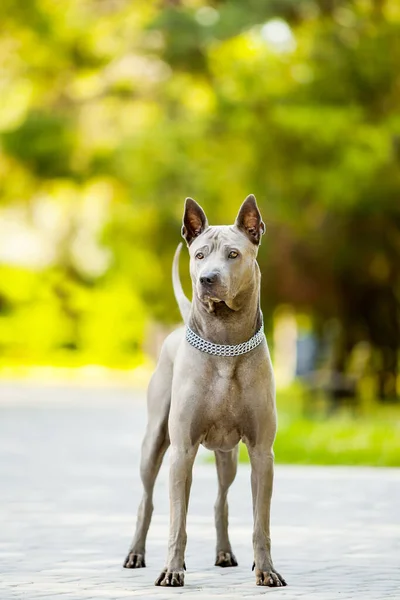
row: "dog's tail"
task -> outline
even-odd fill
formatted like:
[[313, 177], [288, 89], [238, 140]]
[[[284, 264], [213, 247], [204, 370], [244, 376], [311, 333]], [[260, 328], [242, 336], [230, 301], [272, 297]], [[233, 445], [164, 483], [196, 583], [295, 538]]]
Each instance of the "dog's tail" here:
[[180, 254], [182, 247], [182, 243], [180, 243], [177, 248], [174, 256], [172, 270], [172, 276], [173, 286], [175, 297], [177, 302], [183, 319], [186, 324], [188, 321], [191, 308], [191, 303], [184, 293], [181, 283], [179, 275], [179, 260]]

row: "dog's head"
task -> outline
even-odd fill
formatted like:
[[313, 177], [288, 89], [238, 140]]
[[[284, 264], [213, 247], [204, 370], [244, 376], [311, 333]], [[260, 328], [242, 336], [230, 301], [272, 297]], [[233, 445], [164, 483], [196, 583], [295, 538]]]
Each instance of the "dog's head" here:
[[243, 203], [233, 226], [209, 226], [206, 215], [201, 207], [191, 198], [186, 199], [183, 221], [182, 234], [186, 241], [189, 248], [190, 258], [190, 272], [193, 284], [193, 289], [199, 300], [207, 306], [209, 311], [213, 311], [216, 303], [225, 303], [232, 311], [237, 309], [237, 300], [243, 291], [247, 289], [253, 279], [257, 253], [258, 249], [265, 227], [254, 196], [250, 194]]

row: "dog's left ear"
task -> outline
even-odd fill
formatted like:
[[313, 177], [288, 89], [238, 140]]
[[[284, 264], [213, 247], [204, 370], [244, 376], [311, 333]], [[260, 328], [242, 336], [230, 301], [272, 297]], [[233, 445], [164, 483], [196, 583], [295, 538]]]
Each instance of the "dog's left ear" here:
[[252, 243], [259, 245], [261, 241], [261, 237], [265, 231], [265, 225], [263, 221], [254, 195], [250, 194], [243, 203], [236, 219], [235, 224], [239, 229], [245, 233]]

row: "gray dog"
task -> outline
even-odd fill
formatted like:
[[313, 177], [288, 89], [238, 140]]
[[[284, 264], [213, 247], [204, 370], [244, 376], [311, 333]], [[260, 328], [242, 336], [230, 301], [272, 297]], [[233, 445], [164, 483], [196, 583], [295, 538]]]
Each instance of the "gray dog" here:
[[215, 452], [219, 489], [215, 507], [215, 520], [217, 536], [216, 566], [226, 567], [238, 565], [228, 537], [228, 516], [227, 493], [237, 471], [238, 444], [241, 439], [246, 444], [250, 458], [254, 524], [253, 541], [256, 584], [264, 586], [285, 586], [285, 581], [273, 566], [270, 547], [270, 507], [273, 483], [273, 446], [276, 430], [276, 415], [273, 371], [263, 328], [262, 314], [260, 310], [260, 272], [256, 259], [259, 244], [265, 229], [254, 195], [249, 195], [243, 203], [233, 226], [209, 226], [205, 213], [195, 201], [188, 198], [185, 204], [182, 232], [190, 251], [190, 270], [193, 287], [192, 304], [185, 296], [180, 282], [178, 266], [181, 243], [178, 248], [173, 263], [173, 283], [175, 295], [186, 326], [171, 333], [164, 342], [157, 367], [148, 388], [148, 422], [142, 448], [140, 469], [144, 492], [139, 509], [135, 536], [124, 564], [126, 568], [145, 567], [145, 543], [153, 509], [152, 497], [155, 481], [166, 450], [171, 444], [170, 481], [170, 531], [167, 564], [154, 584], [164, 586], [182, 586], [184, 582], [187, 513], [194, 460], [200, 444]]

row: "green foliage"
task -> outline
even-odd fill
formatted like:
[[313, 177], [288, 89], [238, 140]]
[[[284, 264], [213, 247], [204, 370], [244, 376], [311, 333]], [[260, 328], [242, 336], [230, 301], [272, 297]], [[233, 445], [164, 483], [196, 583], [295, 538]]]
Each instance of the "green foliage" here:
[[28, 166], [34, 174], [40, 177], [60, 177], [69, 175], [69, 160], [73, 142], [69, 123], [62, 117], [51, 114], [32, 111], [27, 116], [26, 120], [17, 128], [11, 131], [6, 131], [3, 135], [3, 145], [5, 152]]
[[[398, 306], [400, 291], [399, 115], [400, 13], [397, 2], [293, 0], [222, 0], [209, 4], [201, 0], [162, 3], [97, 0], [54, 2], [50, 0], [6, 1], [0, 5], [2, 66], [0, 80], [0, 257], [3, 276], [0, 282], [0, 345], [4, 356], [19, 356], [21, 361], [46, 355], [50, 363], [58, 352], [80, 353], [92, 362], [114, 362], [138, 353], [149, 318], [171, 323], [179, 319], [170, 284], [170, 262], [178, 240], [184, 196], [193, 196], [206, 208], [211, 223], [232, 222], [240, 202], [251, 191], [257, 195], [269, 232], [260, 252], [266, 322], [277, 305], [286, 302], [311, 315], [318, 326], [333, 317], [343, 324], [342, 356], [337, 357], [341, 369], [355, 343], [366, 338], [384, 357], [387, 337], [392, 358], [396, 352], [399, 337]], [[13, 289], [16, 279], [26, 278], [28, 298], [21, 298]], [[382, 316], [378, 323], [366, 308], [365, 298], [372, 298]], [[393, 376], [393, 357], [383, 369]]]

